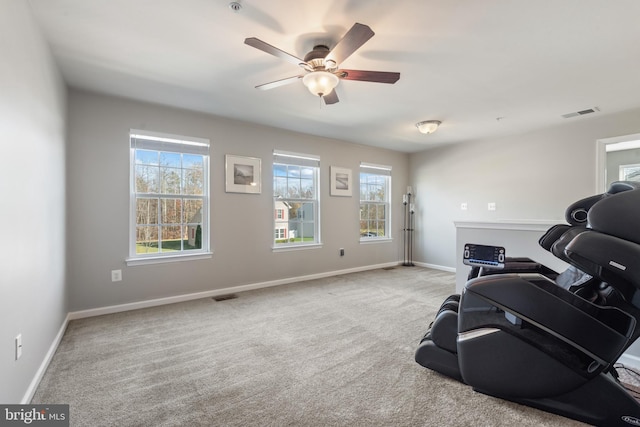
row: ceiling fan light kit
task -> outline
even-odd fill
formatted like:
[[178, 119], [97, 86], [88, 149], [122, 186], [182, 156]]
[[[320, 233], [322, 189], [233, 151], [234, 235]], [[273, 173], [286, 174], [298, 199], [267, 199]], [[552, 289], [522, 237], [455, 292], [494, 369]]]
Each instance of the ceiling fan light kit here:
[[301, 67], [306, 72], [304, 74], [275, 81], [255, 86], [259, 89], [266, 90], [292, 83], [302, 78], [304, 84], [313, 95], [322, 97], [326, 105], [330, 105], [339, 102], [338, 96], [334, 90], [340, 80], [355, 80], [369, 82], [393, 84], [400, 78], [400, 73], [394, 72], [354, 70], [339, 69], [339, 65], [371, 38], [375, 33], [367, 25], [356, 23], [332, 49], [324, 45], [316, 45], [313, 50], [306, 55], [303, 60], [254, 37], [246, 38], [245, 44]]
[[304, 75], [303, 80], [304, 85], [308, 88], [310, 92], [314, 95], [322, 97], [329, 94], [339, 83], [339, 79], [336, 75], [326, 71], [315, 71]]
[[416, 124], [416, 126], [419, 131], [420, 132], [424, 134], [430, 134], [436, 131], [440, 125], [442, 121], [434, 120], [429, 120], [425, 121], [422, 121]]

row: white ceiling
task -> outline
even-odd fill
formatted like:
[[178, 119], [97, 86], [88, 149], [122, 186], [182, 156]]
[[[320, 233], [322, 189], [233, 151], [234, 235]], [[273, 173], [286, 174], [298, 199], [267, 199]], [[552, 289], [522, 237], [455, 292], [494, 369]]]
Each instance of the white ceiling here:
[[[243, 10], [235, 14], [228, 6], [230, 0], [28, 0], [69, 86], [195, 110], [296, 131], [412, 153], [445, 144], [503, 136], [640, 107], [640, 0], [262, 0], [240, 0]], [[342, 68], [401, 72], [400, 80], [394, 85], [342, 80], [337, 89], [341, 102], [326, 107], [299, 82], [267, 91], [255, 90], [256, 85], [300, 74], [300, 68], [242, 43], [246, 37], [255, 37], [301, 58], [319, 42], [335, 44], [356, 21], [371, 26], [376, 35], [341, 64]], [[432, 118], [444, 122], [433, 135], [418, 134], [414, 123]], [[560, 115], [598, 106], [601, 112], [565, 120]]]

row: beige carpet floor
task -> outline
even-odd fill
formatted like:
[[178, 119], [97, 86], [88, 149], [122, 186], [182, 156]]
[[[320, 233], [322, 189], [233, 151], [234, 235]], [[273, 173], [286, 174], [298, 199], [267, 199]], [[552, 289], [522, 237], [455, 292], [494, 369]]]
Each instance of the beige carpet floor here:
[[565, 418], [474, 392], [471, 388], [419, 366], [414, 360], [414, 350], [444, 298], [454, 292], [454, 274], [417, 267], [399, 267], [388, 270], [375, 270], [241, 293], [234, 299], [216, 301], [211, 298], [72, 321], [31, 403], [70, 403], [71, 426], [516, 426], [577, 426], [582, 424]]

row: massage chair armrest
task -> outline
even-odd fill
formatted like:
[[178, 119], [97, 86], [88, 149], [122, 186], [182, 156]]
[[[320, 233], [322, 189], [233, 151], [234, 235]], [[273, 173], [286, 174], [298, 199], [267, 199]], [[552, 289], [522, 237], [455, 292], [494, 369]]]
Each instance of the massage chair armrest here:
[[565, 249], [565, 253], [572, 263], [587, 273], [599, 278], [620, 291], [627, 299], [631, 299], [636, 290], [631, 284], [640, 282], [640, 245], [619, 238], [594, 231], [588, 230], [575, 237]]
[[544, 249], [550, 252], [553, 245], [565, 232], [572, 228], [570, 225], [564, 224], [557, 224], [548, 229], [542, 237], [538, 241], [539, 245]]
[[[539, 328], [594, 358], [606, 363], [613, 363], [626, 347], [635, 325], [635, 319], [621, 310], [611, 307], [599, 307], [557, 286], [552, 282], [540, 276], [536, 279], [528, 279], [515, 275], [500, 275], [477, 278], [467, 283], [465, 293], [472, 293], [496, 307]], [[465, 306], [463, 297], [463, 305], [460, 312], [459, 332], [481, 327], [474, 318], [482, 318]]]
[[506, 257], [504, 264], [504, 268], [498, 269], [472, 267], [468, 275], [467, 280], [470, 280], [478, 277], [485, 276], [508, 274], [518, 274], [533, 273], [540, 274], [554, 281], [558, 275], [558, 273], [550, 268], [529, 258], [523, 257]]

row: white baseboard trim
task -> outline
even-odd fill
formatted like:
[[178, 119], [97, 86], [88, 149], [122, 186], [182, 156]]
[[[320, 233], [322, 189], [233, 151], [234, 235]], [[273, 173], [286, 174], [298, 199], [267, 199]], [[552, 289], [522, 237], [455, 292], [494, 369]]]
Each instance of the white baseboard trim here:
[[68, 313], [54, 339], [41, 364], [22, 399], [21, 404], [29, 404], [31, 401], [53, 357], [54, 356], [63, 337], [70, 319], [70, 315]]
[[456, 273], [456, 268], [438, 265], [428, 263], [416, 262], [414, 264], [418, 266], [449, 272]]
[[640, 357], [638, 356], [632, 355], [625, 353], [623, 353], [619, 359], [618, 358], [617, 363], [620, 363], [629, 368], [640, 371]]
[[73, 320], [140, 309], [169, 304], [176, 303], [228, 294], [276, 286], [334, 276], [388, 267], [397, 266], [399, 262], [390, 262], [381, 264], [365, 266], [308, 275], [288, 278], [237, 286], [201, 292], [148, 300], [72, 312], [69, 313], [68, 320]]
[[[377, 269], [397, 266], [403, 263], [400, 261], [333, 271], [302, 276], [250, 284], [196, 293], [187, 294], [164, 298], [155, 299], [104, 307], [78, 311], [68, 313], [41, 364], [22, 399], [21, 404], [29, 404], [53, 357], [63, 337], [70, 320], [80, 319], [102, 315], [181, 302], [233, 293], [258, 289], [340, 275]], [[616, 362], [640, 371], [640, 357], [624, 353]], [[455, 268], [425, 263], [416, 262], [415, 265], [422, 267], [435, 269], [455, 273]]]
[[237, 286], [169, 297], [122, 304], [78, 311], [68, 313], [56, 336], [22, 399], [22, 404], [30, 403], [63, 337], [69, 322], [73, 320], [146, 308], [210, 297], [288, 284], [358, 272], [398, 266], [401, 262], [384, 263], [301, 276]]

